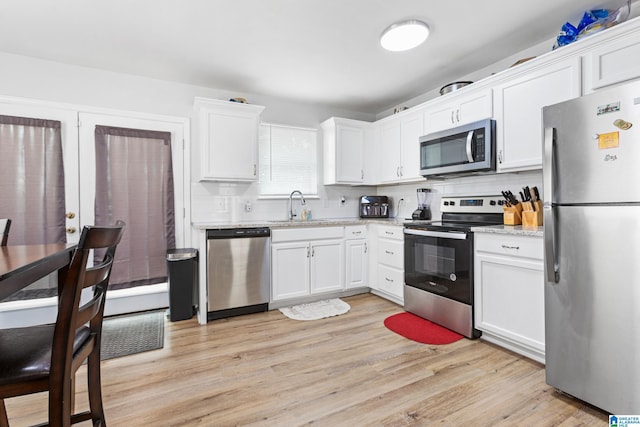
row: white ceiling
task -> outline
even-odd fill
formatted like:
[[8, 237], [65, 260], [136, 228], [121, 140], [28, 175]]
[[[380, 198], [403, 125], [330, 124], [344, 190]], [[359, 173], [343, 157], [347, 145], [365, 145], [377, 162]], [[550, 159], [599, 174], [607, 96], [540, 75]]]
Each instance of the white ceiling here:
[[[0, 12], [0, 51], [85, 66], [232, 91], [241, 96], [256, 94], [321, 104], [367, 113], [377, 113], [532, 46], [553, 38], [565, 21], [577, 22], [585, 10], [600, 7], [617, 8], [627, 0], [540, 0], [534, 1], [488, 0], [429, 1], [425, 0], [58, 0], [2, 1]], [[392, 53], [383, 50], [378, 43], [379, 34], [393, 22], [410, 18], [423, 20], [431, 27], [431, 35], [427, 42], [413, 51]]]

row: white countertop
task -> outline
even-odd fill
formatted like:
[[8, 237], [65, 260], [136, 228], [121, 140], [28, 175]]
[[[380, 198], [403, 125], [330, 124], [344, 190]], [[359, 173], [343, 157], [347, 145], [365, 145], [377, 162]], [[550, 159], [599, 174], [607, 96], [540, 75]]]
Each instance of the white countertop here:
[[309, 221], [296, 220], [292, 221], [284, 220], [261, 220], [239, 221], [200, 221], [192, 222], [192, 226], [197, 229], [216, 229], [268, 227], [270, 228], [289, 227], [302, 227], [325, 226], [338, 226], [366, 224], [375, 223], [400, 226], [407, 222], [412, 221], [405, 218], [373, 218], [365, 219], [357, 218], [339, 218], [313, 219]]
[[529, 227], [524, 227], [521, 225], [516, 226], [504, 225], [497, 225], [493, 226], [485, 226], [473, 227], [471, 230], [474, 232], [478, 232], [499, 234], [520, 235], [524, 236], [543, 237], [543, 227], [537, 227], [533, 228]]

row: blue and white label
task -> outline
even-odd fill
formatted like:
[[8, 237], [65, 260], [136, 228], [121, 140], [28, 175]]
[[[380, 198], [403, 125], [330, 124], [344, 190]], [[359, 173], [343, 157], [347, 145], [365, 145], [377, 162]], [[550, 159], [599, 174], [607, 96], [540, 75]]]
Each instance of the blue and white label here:
[[609, 427], [640, 427], [640, 415], [609, 415]]

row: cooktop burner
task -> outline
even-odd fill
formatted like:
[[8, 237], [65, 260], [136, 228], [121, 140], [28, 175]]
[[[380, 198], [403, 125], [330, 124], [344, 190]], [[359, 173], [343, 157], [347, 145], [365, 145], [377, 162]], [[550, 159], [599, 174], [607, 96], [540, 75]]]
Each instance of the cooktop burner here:
[[503, 200], [502, 196], [472, 196], [468, 197], [441, 197], [440, 208], [443, 218], [439, 221], [413, 221], [404, 223], [405, 227], [410, 228], [437, 231], [455, 231], [468, 232], [471, 227], [481, 226], [498, 225], [503, 223]]

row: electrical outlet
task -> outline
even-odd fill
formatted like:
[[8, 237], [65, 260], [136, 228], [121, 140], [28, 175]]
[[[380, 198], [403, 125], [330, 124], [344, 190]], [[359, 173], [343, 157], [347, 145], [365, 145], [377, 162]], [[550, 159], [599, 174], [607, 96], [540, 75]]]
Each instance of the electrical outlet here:
[[227, 198], [223, 196], [217, 196], [213, 198], [215, 212], [222, 213], [227, 212], [228, 208], [227, 203]]
[[246, 201], [244, 206], [245, 212], [252, 212], [252, 203], [250, 201]]
[[346, 205], [346, 199], [344, 195], [343, 194], [340, 198], [340, 206], [343, 207]]

